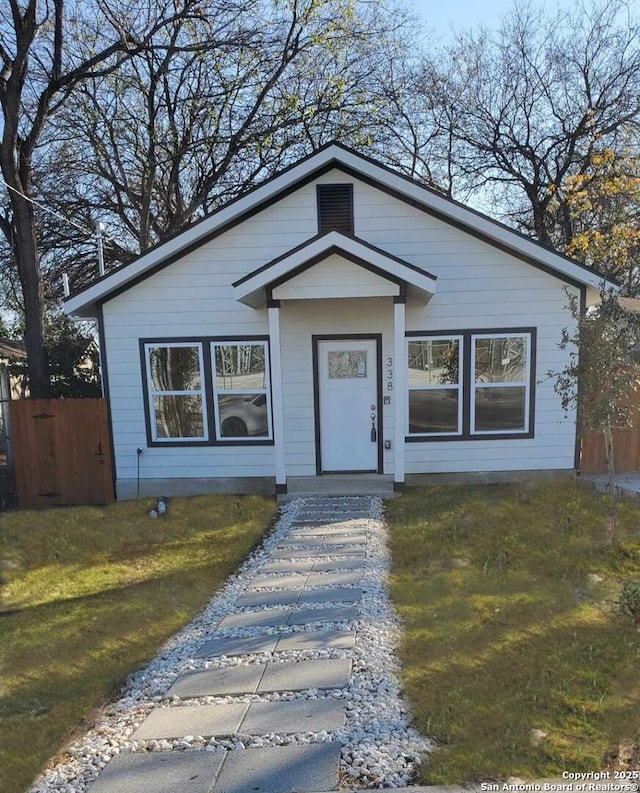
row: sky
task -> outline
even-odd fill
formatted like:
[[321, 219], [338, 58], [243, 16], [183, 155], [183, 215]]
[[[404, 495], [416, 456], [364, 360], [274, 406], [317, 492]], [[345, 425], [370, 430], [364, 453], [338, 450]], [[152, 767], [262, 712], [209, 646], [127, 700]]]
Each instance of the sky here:
[[465, 28], [482, 25], [493, 28], [497, 27], [501, 18], [512, 5], [512, 0], [410, 0], [409, 5], [413, 5], [415, 11], [424, 21], [428, 29], [432, 29], [437, 36], [449, 37], [453, 29], [459, 30]]
[[[407, 3], [424, 22], [427, 30], [433, 33], [436, 40], [445, 45], [453, 38], [453, 32], [473, 28], [483, 27], [493, 30], [499, 29], [501, 19], [515, 4], [517, 0], [407, 0]], [[547, 10], [549, 16], [553, 16], [559, 8], [569, 9], [579, 4], [580, 0], [531, 0], [532, 9], [543, 8]], [[632, 12], [637, 15], [640, 5], [640, 0], [627, 0]], [[525, 5], [524, 0], [519, 3]]]
[[[514, 4], [514, 0], [408, 0], [408, 5], [412, 6], [418, 16], [425, 22], [427, 29], [432, 31], [444, 43], [451, 39], [453, 30], [459, 30], [483, 26], [490, 29], [498, 29], [501, 19]], [[560, 8], [566, 9], [576, 5], [575, 0], [546, 0], [540, 3], [535, 0], [531, 3], [534, 8], [542, 6], [552, 15]]]

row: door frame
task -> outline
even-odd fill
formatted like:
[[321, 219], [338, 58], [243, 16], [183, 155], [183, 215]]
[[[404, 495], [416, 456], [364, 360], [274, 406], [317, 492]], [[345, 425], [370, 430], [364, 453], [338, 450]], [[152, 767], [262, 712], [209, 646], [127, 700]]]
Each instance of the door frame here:
[[313, 389], [314, 405], [314, 423], [316, 470], [316, 475], [332, 473], [338, 473], [347, 475], [364, 472], [360, 471], [349, 471], [331, 472], [322, 470], [321, 443], [320, 408], [319, 357], [319, 342], [359, 340], [374, 341], [376, 345], [376, 364], [377, 374], [376, 379], [377, 419], [377, 469], [374, 473], [383, 474], [383, 438], [382, 361], [382, 333], [352, 333], [350, 334], [312, 334]]

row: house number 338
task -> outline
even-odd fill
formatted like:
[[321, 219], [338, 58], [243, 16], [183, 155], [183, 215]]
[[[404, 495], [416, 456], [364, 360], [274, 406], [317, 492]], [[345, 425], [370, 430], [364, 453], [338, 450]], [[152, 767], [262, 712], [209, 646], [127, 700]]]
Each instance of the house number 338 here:
[[389, 356], [386, 359], [386, 391], [393, 391], [393, 358]]

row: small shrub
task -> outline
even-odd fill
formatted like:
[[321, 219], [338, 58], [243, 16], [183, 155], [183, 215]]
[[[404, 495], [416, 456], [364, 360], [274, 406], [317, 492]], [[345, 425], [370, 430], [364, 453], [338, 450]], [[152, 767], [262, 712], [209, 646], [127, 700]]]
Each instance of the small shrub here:
[[624, 615], [631, 616], [636, 626], [640, 627], [640, 581], [628, 581], [623, 584], [620, 591], [620, 595], [618, 603], [620, 613]]

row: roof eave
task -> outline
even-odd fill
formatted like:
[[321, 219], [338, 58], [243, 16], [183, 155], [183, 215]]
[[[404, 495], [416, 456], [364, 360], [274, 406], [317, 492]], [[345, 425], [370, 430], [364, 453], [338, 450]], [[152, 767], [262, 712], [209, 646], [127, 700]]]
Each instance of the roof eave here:
[[414, 293], [421, 294], [428, 300], [435, 292], [436, 276], [420, 269], [365, 242], [338, 232], [332, 231], [310, 240], [263, 266], [236, 282], [233, 286], [234, 299], [255, 309], [265, 304], [266, 291], [273, 283], [285, 281], [299, 271], [301, 267], [310, 266], [324, 259], [333, 253], [350, 258], [363, 266], [369, 266], [383, 276], [395, 281], [402, 281], [408, 286], [413, 288]]
[[[429, 211], [485, 240], [542, 266], [568, 282], [595, 288], [619, 288], [615, 282], [605, 280], [602, 275], [528, 238], [492, 219], [339, 144], [331, 143], [221, 208], [212, 214], [121, 268], [65, 299], [64, 308], [66, 313], [79, 317], [94, 316], [95, 306], [157, 266], [176, 258], [184, 251], [199, 245], [219, 229], [223, 229], [293, 185], [334, 164], [346, 168], [396, 191]], [[380, 178], [380, 171], [384, 172], [384, 183]]]

